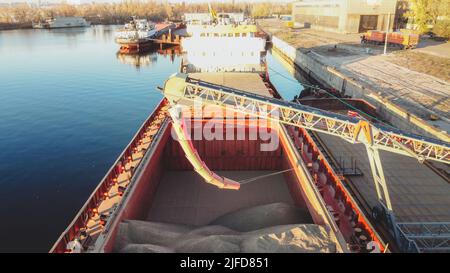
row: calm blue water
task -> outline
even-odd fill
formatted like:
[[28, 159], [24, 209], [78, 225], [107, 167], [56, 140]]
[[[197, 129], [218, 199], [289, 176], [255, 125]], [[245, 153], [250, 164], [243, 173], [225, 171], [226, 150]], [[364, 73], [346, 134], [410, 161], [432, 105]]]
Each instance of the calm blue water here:
[[[171, 58], [155, 53], [140, 57], [140, 67], [133, 64], [133, 57], [116, 55], [117, 47], [113, 40], [115, 26], [98, 26], [87, 29], [0, 31], [0, 220], [0, 252], [34, 251], [46, 252], [73, 218], [97, 184], [142, 123], [162, 97], [155, 89], [171, 74], [179, 69], [180, 57]], [[301, 87], [275, 58], [268, 55], [269, 66], [284, 75], [272, 74], [271, 78], [278, 89], [289, 98], [298, 93]]]

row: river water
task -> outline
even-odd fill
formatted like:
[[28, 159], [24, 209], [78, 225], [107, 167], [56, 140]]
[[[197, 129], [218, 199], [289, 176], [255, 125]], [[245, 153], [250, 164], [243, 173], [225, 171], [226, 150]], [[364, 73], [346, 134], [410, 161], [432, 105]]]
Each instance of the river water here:
[[[178, 71], [181, 58], [175, 55], [165, 55], [155, 52], [140, 56], [117, 55], [118, 46], [114, 42], [114, 31], [117, 26], [96, 26], [84, 29], [0, 31], [0, 248], [0, 252], [47, 252], [78, 211], [119, 154], [162, 97], [156, 89], [172, 74]], [[290, 99], [303, 88], [276, 58], [269, 53], [267, 57], [272, 81], [282, 95]]]

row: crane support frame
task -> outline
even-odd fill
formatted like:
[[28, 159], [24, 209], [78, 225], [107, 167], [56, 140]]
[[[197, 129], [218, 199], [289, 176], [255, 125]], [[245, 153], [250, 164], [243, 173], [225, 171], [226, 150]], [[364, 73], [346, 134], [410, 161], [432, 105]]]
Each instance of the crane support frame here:
[[450, 252], [450, 222], [399, 222], [397, 226], [402, 238], [406, 239], [406, 241], [403, 245], [407, 248], [411, 249], [412, 248], [419, 252]]

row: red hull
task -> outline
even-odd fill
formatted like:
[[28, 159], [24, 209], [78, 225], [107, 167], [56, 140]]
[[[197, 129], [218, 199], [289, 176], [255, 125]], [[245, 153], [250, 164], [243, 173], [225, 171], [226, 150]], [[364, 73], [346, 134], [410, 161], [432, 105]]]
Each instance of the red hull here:
[[125, 54], [140, 53], [148, 51], [151, 47], [151, 42], [144, 42], [142, 43], [123, 44], [120, 47], [119, 52]]

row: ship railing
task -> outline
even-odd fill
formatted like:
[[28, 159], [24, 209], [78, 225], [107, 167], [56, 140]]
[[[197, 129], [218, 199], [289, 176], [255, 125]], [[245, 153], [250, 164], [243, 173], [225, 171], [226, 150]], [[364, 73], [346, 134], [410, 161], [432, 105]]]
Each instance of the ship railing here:
[[80, 237], [81, 231], [85, 229], [90, 218], [96, 213], [98, 213], [98, 208], [100, 204], [104, 199], [104, 194], [108, 192], [110, 188], [114, 183], [121, 171], [120, 169], [125, 165], [124, 163], [132, 154], [134, 149], [139, 145], [139, 141], [143, 136], [148, 127], [160, 114], [162, 108], [167, 105], [167, 101], [163, 98], [155, 109], [143, 123], [129, 143], [119, 156], [112, 166], [92, 193], [84, 205], [66, 229], [61, 235], [51, 249], [50, 252], [67, 252], [66, 247], [69, 242]]
[[94, 243], [95, 245], [90, 249], [94, 251], [92, 252], [100, 253], [106, 242], [111, 228], [115, 226], [116, 222], [120, 220], [119, 215], [127, 201], [136, 182], [145, 168], [141, 168], [147, 164], [154, 153], [151, 152], [156, 149], [159, 144], [158, 140], [162, 140], [162, 135], [165, 131], [165, 128], [168, 126], [169, 122], [166, 118], [162, 123], [155, 135], [153, 137], [154, 141], [151, 142], [144, 155], [136, 167], [132, 177], [130, 178], [130, 182], [125, 191], [120, 202], [114, 206], [110, 213], [108, 220], [103, 230], [100, 235]]
[[183, 73], [209, 73], [220, 72], [243, 73], [266, 73], [267, 71], [265, 63], [256, 64], [252, 66], [244, 67], [233, 66], [227, 67], [223, 67], [217, 66], [204, 68], [200, 67], [197, 67], [192, 64], [188, 63], [182, 63], [180, 71]]

